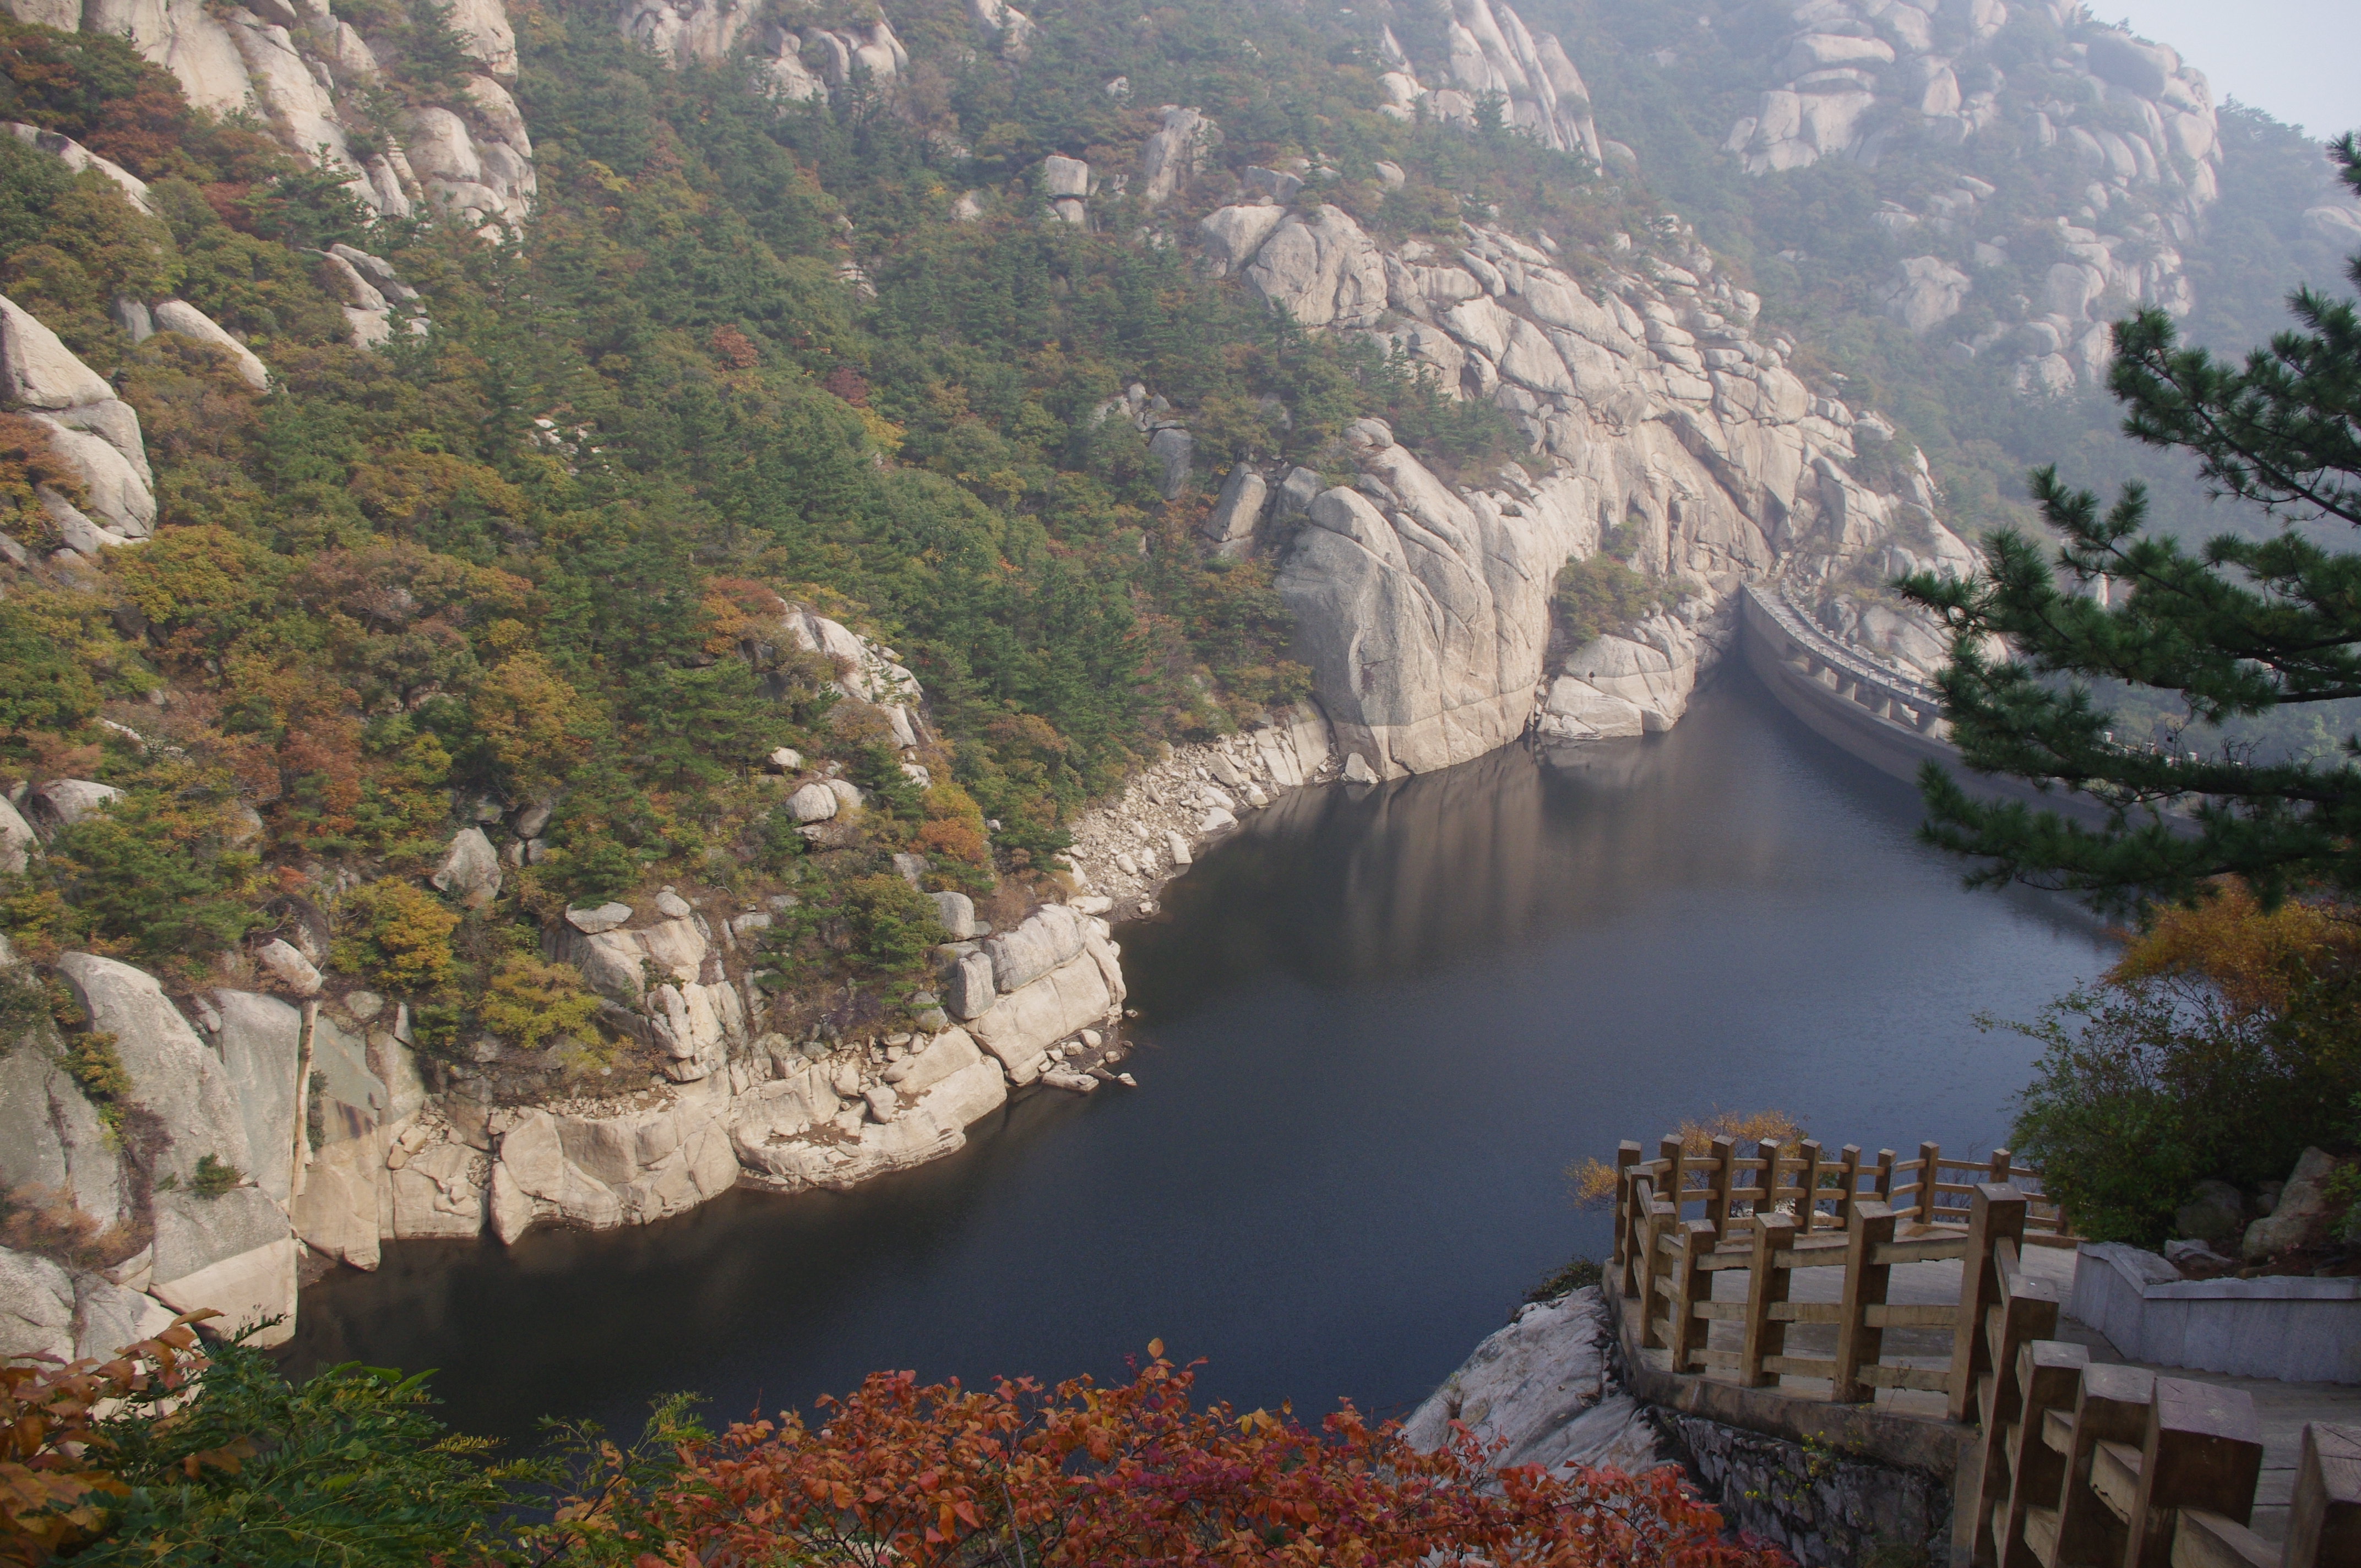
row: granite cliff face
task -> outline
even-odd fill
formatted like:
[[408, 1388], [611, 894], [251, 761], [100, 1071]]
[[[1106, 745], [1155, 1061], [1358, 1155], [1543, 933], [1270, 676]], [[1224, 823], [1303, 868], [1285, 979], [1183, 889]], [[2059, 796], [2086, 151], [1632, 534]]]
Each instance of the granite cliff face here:
[[[1728, 641], [1723, 606], [1741, 576], [1779, 575], [1808, 586], [1926, 565], [1960, 571], [1973, 556], [1939, 521], [1923, 461], [1892, 494], [1856, 478], [1857, 434], [1883, 443], [1894, 427], [1808, 388], [1787, 365], [1793, 343], [1754, 334], [1759, 300], [1730, 283], [1677, 222], [1666, 225], [1662, 253], [1641, 263], [1613, 250], [1576, 255], [1544, 235], [1517, 236], [1500, 225], [1470, 225], [1456, 245], [1381, 247], [1337, 207], [1307, 217], [1257, 192], [1204, 217], [1198, 233], [1207, 260], [1301, 323], [1370, 333], [1432, 375], [1450, 396], [1488, 400], [1517, 420], [1532, 445], [1527, 464], [1448, 484], [1374, 420], [1345, 433], [1355, 483], [1324, 488], [1312, 470], [1230, 476], [1207, 528], [1228, 551], [1265, 539], [1339, 743], [1384, 777], [1451, 766], [1537, 729], [1567, 739], [1637, 733], [1677, 719], [1698, 670]], [[1692, 601], [1646, 628], [1577, 650], [1552, 679], [1550, 598], [1561, 565], [1597, 552], [1611, 532], [1642, 572], [1682, 587]]]

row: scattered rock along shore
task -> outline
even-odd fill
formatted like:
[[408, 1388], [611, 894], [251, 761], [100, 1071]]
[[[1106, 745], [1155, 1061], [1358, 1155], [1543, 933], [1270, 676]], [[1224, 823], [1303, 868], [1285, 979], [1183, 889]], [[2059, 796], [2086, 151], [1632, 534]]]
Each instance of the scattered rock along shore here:
[[[1351, 762], [1333, 750], [1329, 727], [1318, 708], [1306, 702], [1270, 715], [1267, 721], [1216, 741], [1174, 748], [1168, 757], [1136, 776], [1119, 797], [1089, 810], [1073, 824], [1068, 858], [1079, 884], [1104, 900], [1118, 916], [1155, 914], [1160, 888], [1191, 867], [1199, 846], [1224, 835], [1294, 787], [1347, 780]], [[1359, 782], [1375, 782], [1366, 766], [1353, 773]]]

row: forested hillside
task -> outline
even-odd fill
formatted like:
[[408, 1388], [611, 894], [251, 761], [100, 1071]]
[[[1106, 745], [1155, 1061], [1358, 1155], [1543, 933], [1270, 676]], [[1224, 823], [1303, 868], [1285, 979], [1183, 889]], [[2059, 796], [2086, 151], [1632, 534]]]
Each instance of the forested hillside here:
[[[517, 908], [605, 898], [650, 880], [779, 875], [801, 847], [752, 773], [777, 746], [847, 757], [885, 800], [871, 850], [925, 840], [948, 884], [982, 888], [1057, 849], [1063, 817], [1161, 740], [1207, 736], [1304, 690], [1264, 567], [1173, 547], [1205, 505], [1199, 486], [1166, 500], [1141, 431], [1096, 411], [1135, 380], [1191, 411], [1201, 477], [1228, 451], [1312, 455], [1352, 417], [1377, 412], [1447, 458], [1505, 455], [1500, 415], [1436, 397], [1366, 346], [1291, 332], [1163, 247], [1131, 243], [1138, 215], [1103, 203], [1097, 234], [1050, 224], [1021, 179], [1045, 152], [1137, 136], [1159, 93], [1206, 102], [1241, 163], [1320, 140], [1375, 222], [1410, 229], [1455, 222], [1464, 193], [1578, 202], [1568, 160], [1401, 127], [1350, 105], [1351, 79], [1305, 68], [1338, 42], [1251, 17], [1260, 53], [1228, 43], [1251, 18], [1201, 5], [1137, 38], [1126, 18], [1081, 7], [1045, 34], [1019, 93], [950, 11], [903, 17], [916, 63], [895, 94], [857, 90], [818, 107], [774, 106], [730, 69], [668, 69], [588, 7], [520, 10], [520, 101], [533, 127], [541, 205], [522, 234], [494, 244], [433, 216], [379, 221], [249, 125], [188, 110], [173, 80], [115, 38], [7, 27], [8, 115], [75, 138], [149, 182], [154, 216], [30, 145], [1, 138], [0, 291], [47, 322], [138, 411], [159, 481], [158, 537], [98, 562], [61, 555], [34, 488], [72, 488], [25, 420], [8, 422], [6, 530], [27, 557], [5, 594], [5, 764], [19, 783], [82, 776], [128, 792], [104, 817], [70, 826], [6, 895], [9, 934], [31, 952], [96, 942], [193, 980], [299, 900], [329, 907], [356, 875], [419, 871], [476, 801], [549, 804], [544, 856], [510, 879]], [[913, 791], [809, 659], [761, 642], [783, 595], [893, 641], [924, 684], [942, 741], [931, 790]], [[349, 239], [387, 258], [416, 294], [417, 333], [357, 348], [318, 247]], [[109, 302], [174, 294], [198, 305], [269, 365], [267, 396], [175, 333], [133, 344]], [[425, 6], [356, 13], [390, 66], [383, 93], [416, 93], [455, 49]], [[501, 916], [462, 931], [450, 993], [472, 996], [509, 943]], [[1368, 161], [1389, 151], [1424, 176], [1380, 200]], [[983, 222], [950, 221], [963, 190], [1007, 183]], [[1130, 65], [1133, 97], [1110, 98], [1101, 63]], [[1321, 106], [1289, 83], [1339, 79], [1339, 101]]]

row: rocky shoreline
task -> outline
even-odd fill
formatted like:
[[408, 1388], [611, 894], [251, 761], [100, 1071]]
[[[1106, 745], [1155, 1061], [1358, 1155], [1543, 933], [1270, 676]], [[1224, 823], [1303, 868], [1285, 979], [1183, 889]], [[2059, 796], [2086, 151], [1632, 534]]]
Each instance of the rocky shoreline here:
[[[137, 1135], [128, 1148], [64, 1063], [67, 1041], [44, 1023], [32, 1047], [0, 1057], [0, 1176], [16, 1193], [51, 1192], [101, 1232], [79, 1265], [0, 1247], [0, 1348], [69, 1355], [103, 1353], [186, 1310], [216, 1308], [230, 1326], [280, 1318], [263, 1343], [290, 1336], [300, 1285], [339, 1264], [374, 1270], [388, 1241], [520, 1237], [538, 1224], [604, 1229], [675, 1216], [730, 1189], [840, 1190], [961, 1148], [968, 1128], [1036, 1087], [1083, 1094], [1122, 1084], [1124, 978], [1109, 917], [1154, 912], [1156, 895], [1205, 843], [1289, 789], [1344, 775], [1319, 710], [1303, 703], [1224, 740], [1176, 749], [1076, 824], [1068, 902], [1042, 904], [998, 932], [958, 893], [932, 895], [952, 940], [936, 950], [934, 989], [910, 997], [910, 1022], [847, 1033], [822, 1021], [796, 1037], [766, 1026], [772, 1001], [754, 977], [755, 940], [773, 913], [710, 892], [666, 887], [634, 903], [570, 910], [544, 933], [545, 956], [573, 964], [601, 999], [600, 1021], [657, 1069], [604, 1093], [597, 1078], [549, 1090], [540, 1063], [488, 1041], [455, 1058], [421, 1052], [405, 1003], [328, 983], [312, 957], [282, 941], [257, 965], [263, 990], [214, 985], [176, 1000], [155, 976], [111, 958], [69, 952], [55, 964], [93, 1032], [109, 1037], [126, 1078], [116, 1100]], [[496, 894], [505, 861], [531, 852], [527, 835], [500, 853], [491, 837], [535, 826], [495, 821], [461, 830], [443, 871], [453, 897]], [[815, 641], [850, 643], [894, 685], [895, 713], [921, 738], [923, 693], [869, 641], [811, 616]], [[202, 1190], [202, 1159], [234, 1176], [225, 1191]], [[829, 779], [837, 810], [862, 809], [852, 786]], [[810, 789], [797, 758], [778, 786]], [[0, 972], [30, 973], [0, 946]]]
[[1078, 886], [1101, 899], [1115, 919], [1155, 914], [1159, 891], [1192, 865], [1197, 849], [1233, 831], [1246, 816], [1267, 807], [1289, 789], [1333, 782], [1376, 782], [1364, 762], [1334, 751], [1327, 722], [1316, 707], [1307, 701], [1273, 713], [1232, 737], [1170, 749], [1167, 756], [1133, 777], [1121, 795], [1092, 808], [1074, 820], [1067, 859]]

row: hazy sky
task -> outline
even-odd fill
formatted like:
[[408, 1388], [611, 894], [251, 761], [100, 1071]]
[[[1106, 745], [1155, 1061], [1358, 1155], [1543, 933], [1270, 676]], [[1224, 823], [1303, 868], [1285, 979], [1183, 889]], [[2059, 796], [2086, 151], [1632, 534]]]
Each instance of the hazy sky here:
[[2354, 0], [2091, 0], [2092, 14], [2104, 23], [2129, 20], [2136, 33], [2172, 46], [2208, 76], [2217, 102], [2231, 95], [2323, 138], [2361, 126], [2361, 5]]

